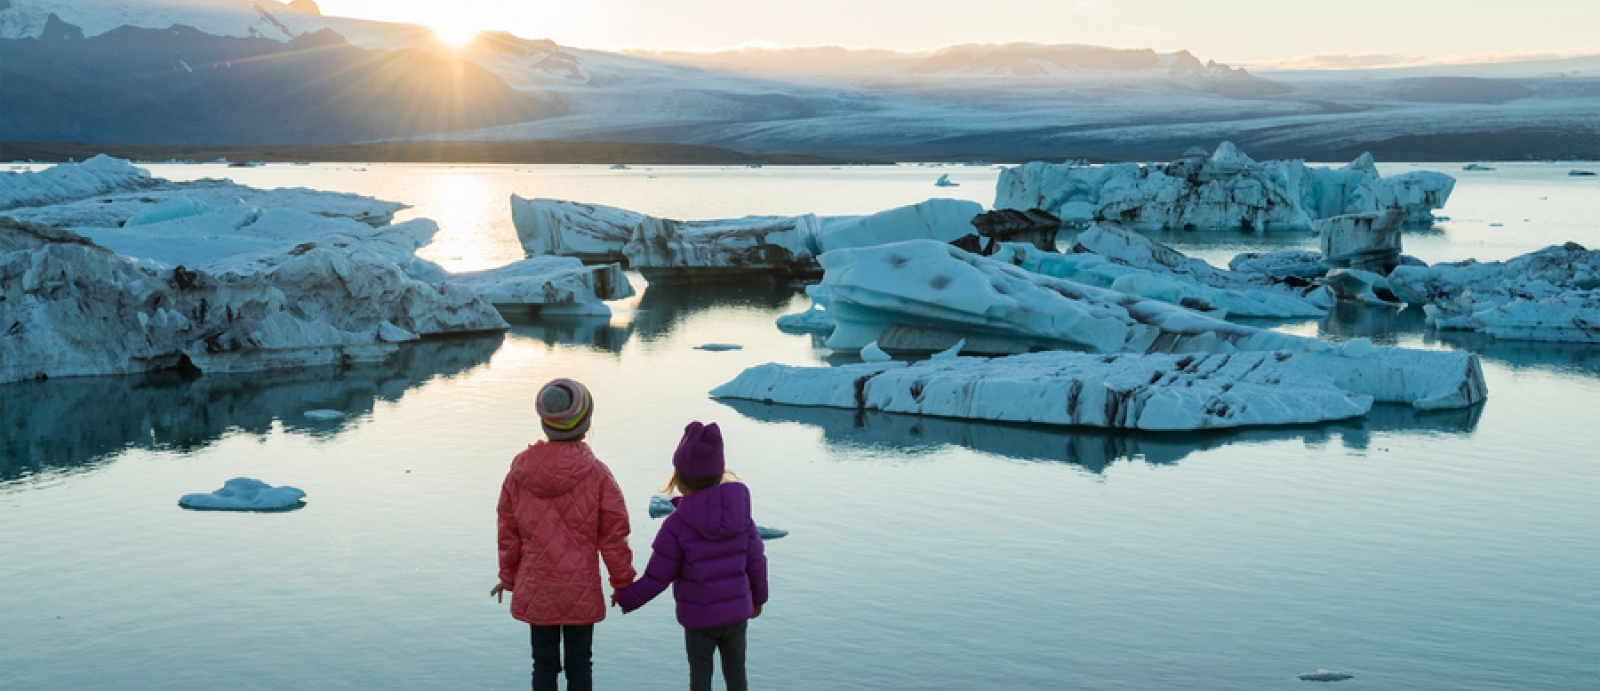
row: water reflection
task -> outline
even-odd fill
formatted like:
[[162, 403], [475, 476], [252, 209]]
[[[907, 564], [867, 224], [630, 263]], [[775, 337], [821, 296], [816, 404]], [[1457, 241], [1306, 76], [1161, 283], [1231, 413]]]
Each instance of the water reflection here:
[[1562, 373], [1600, 376], [1600, 348], [1593, 344], [1536, 342], [1503, 340], [1479, 332], [1428, 330], [1422, 342], [1428, 344], [1442, 344], [1450, 347], [1479, 353], [1482, 357], [1507, 364], [1513, 367], [1553, 370]]
[[1364, 418], [1315, 425], [1183, 433], [1123, 432], [981, 422], [870, 411], [788, 405], [733, 399], [718, 400], [748, 418], [764, 422], [785, 422], [811, 425], [823, 429], [825, 445], [849, 449], [888, 447], [907, 454], [936, 453], [948, 445], [1025, 461], [1065, 462], [1098, 474], [1117, 461], [1141, 460], [1152, 465], [1172, 465], [1193, 453], [1241, 443], [1257, 443], [1299, 439], [1314, 447], [1338, 440], [1346, 449], [1367, 450], [1373, 433], [1432, 434], [1470, 434], [1476, 429], [1483, 407], [1422, 413], [1408, 406], [1378, 405]]
[[507, 320], [511, 325], [511, 333], [538, 341], [552, 347], [559, 345], [577, 346], [619, 355], [630, 336], [631, 327], [614, 326], [608, 317], [564, 317], [560, 318], [518, 317], [508, 316]]
[[[713, 309], [750, 309], [771, 312], [787, 309], [796, 296], [804, 296], [803, 288], [781, 283], [766, 283], [692, 286], [647, 286], [634, 313], [631, 331], [647, 341], [667, 336], [683, 322], [695, 314]], [[780, 333], [773, 327], [774, 336]]]
[[[332, 436], [354, 425], [380, 401], [397, 401], [408, 391], [436, 378], [455, 376], [485, 363], [504, 341], [501, 335], [477, 338], [430, 341], [404, 347], [388, 363], [344, 369], [320, 368], [234, 375], [207, 375], [188, 381], [173, 375], [67, 378], [7, 385], [0, 392], [0, 484], [43, 473], [85, 471], [128, 448], [187, 451], [203, 448], [230, 433], [266, 435], [278, 421], [287, 432], [317, 437]], [[305, 411], [326, 408], [346, 413], [344, 418], [328, 421], [306, 419]]]

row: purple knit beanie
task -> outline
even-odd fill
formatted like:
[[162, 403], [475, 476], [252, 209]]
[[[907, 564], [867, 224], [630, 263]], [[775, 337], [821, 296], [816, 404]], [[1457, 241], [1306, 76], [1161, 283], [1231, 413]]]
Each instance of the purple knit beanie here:
[[682, 476], [696, 478], [721, 477], [725, 472], [725, 466], [722, 435], [716, 422], [705, 426], [697, 420], [687, 425], [682, 438], [673, 457], [673, 465]]

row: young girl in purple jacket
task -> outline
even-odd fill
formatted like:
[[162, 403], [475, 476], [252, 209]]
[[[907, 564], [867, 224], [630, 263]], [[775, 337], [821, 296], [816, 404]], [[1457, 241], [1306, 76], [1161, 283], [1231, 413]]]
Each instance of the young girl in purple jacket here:
[[626, 614], [644, 605], [672, 584], [679, 622], [684, 628], [692, 691], [710, 691], [713, 673], [713, 652], [720, 651], [724, 678], [728, 691], [746, 691], [745, 653], [747, 620], [759, 616], [768, 598], [767, 567], [763, 547], [751, 514], [751, 496], [745, 484], [731, 481], [726, 472], [720, 428], [714, 423], [706, 426], [696, 420], [688, 425], [673, 458], [674, 473], [665, 491], [680, 491], [682, 496], [673, 500], [677, 509], [665, 519], [653, 543], [653, 553], [644, 575], [628, 587], [615, 591], [614, 600]]

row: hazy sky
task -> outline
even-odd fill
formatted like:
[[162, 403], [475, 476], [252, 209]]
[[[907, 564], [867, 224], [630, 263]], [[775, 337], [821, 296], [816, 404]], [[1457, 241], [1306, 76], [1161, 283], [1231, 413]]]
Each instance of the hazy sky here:
[[325, 14], [471, 28], [507, 30], [522, 37], [548, 38], [577, 47], [705, 50], [752, 44], [827, 45], [917, 50], [958, 43], [1023, 41], [1092, 44], [1123, 48], [1188, 49], [1201, 58], [1239, 64], [1286, 61], [1316, 55], [1381, 55], [1434, 61], [1469, 55], [1600, 53], [1600, 0], [1345, 0], [1312, 2], [1301, 0], [413, 0], [318, 0]]

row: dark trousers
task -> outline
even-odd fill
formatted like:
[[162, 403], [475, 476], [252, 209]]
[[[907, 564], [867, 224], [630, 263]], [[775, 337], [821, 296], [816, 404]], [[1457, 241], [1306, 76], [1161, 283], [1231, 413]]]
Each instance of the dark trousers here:
[[[568, 691], [592, 691], [592, 646], [594, 625], [547, 626], [530, 625], [533, 663], [532, 691], [558, 691], [557, 677], [565, 670]], [[563, 657], [563, 640], [565, 653]]]
[[690, 670], [691, 691], [711, 691], [714, 668], [714, 653], [720, 650], [724, 679], [728, 691], [747, 691], [748, 687], [746, 675], [745, 662], [747, 643], [747, 621], [732, 626], [715, 629], [685, 629], [685, 641]]

